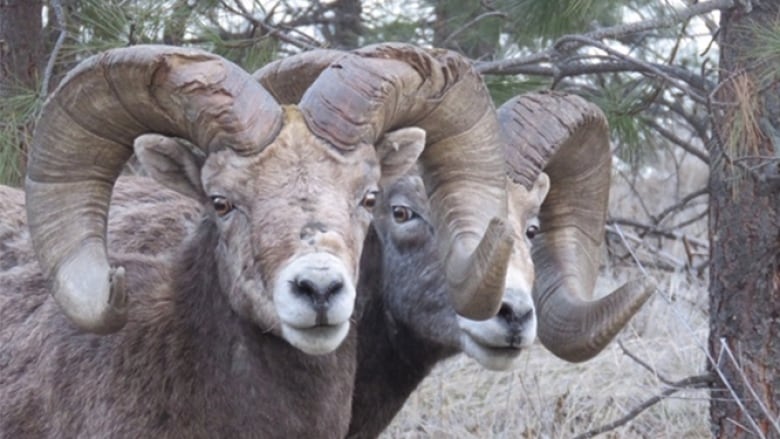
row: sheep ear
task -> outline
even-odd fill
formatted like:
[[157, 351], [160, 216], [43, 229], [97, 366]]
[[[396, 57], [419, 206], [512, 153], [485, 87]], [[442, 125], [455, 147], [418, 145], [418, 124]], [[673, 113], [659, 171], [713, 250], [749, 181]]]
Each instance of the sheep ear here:
[[537, 205], [541, 206], [549, 191], [550, 187], [550, 181], [549, 177], [546, 173], [542, 172], [538, 176], [531, 189], [529, 194], [534, 201], [536, 201]]
[[380, 186], [385, 185], [402, 176], [408, 172], [417, 161], [425, 146], [426, 136], [424, 129], [416, 127], [406, 127], [387, 133], [381, 138], [376, 147], [377, 155], [381, 164], [381, 173]]
[[205, 156], [198, 154], [198, 150], [182, 139], [173, 138], [155, 134], [145, 134], [135, 139], [134, 146], [135, 153], [139, 161], [151, 177], [160, 183], [182, 194], [200, 201], [206, 197], [202, 189], [200, 177], [200, 170], [205, 160]]

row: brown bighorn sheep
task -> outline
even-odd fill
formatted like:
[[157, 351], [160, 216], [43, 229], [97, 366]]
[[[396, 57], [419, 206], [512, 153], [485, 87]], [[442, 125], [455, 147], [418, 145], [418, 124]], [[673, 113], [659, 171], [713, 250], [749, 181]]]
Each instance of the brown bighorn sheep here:
[[[476, 318], [490, 317], [500, 305], [504, 276], [513, 241], [504, 219], [506, 210], [501, 139], [494, 109], [481, 79], [466, 60], [450, 52], [421, 50], [408, 45], [386, 44], [347, 54], [319, 75], [297, 105], [282, 106], [244, 72], [223, 59], [201, 51], [155, 46], [140, 46], [109, 51], [81, 63], [64, 81], [44, 107], [31, 150], [25, 191], [30, 237], [41, 270], [18, 265], [0, 274], [0, 387], [0, 435], [48, 437], [263, 437], [340, 436], [346, 433], [354, 367], [354, 340], [347, 337], [359, 259], [381, 173], [385, 178], [405, 172], [424, 147], [420, 160], [439, 236], [437, 253], [445, 259], [446, 282], [454, 287], [453, 303], [458, 312]], [[203, 154], [166, 140], [139, 144], [135, 154], [156, 179], [205, 205], [197, 225], [180, 246], [167, 255], [106, 254], [106, 220], [111, 190], [135, 138], [146, 132], [181, 137], [204, 150]], [[114, 332], [105, 337], [81, 331]]]
[[[367, 223], [356, 206], [373, 196], [372, 178], [377, 158], [386, 164], [403, 159], [404, 155], [390, 150], [377, 154], [365, 145], [374, 144], [388, 129], [413, 123], [426, 131], [429, 141], [421, 158], [442, 239], [441, 245], [459, 312], [472, 317], [488, 318], [499, 306], [504, 263], [511, 247], [506, 226], [498, 219], [480, 242], [491, 218], [505, 218], [505, 193], [495, 171], [504, 167], [497, 150], [503, 147], [491, 102], [480, 77], [464, 59], [448, 51], [424, 51], [408, 45], [384, 44], [345, 54], [321, 72], [297, 105], [283, 108], [259, 85], [250, 81], [242, 69], [203, 52], [147, 46], [106, 52], [83, 63], [72, 72], [46, 106], [32, 146], [26, 188], [31, 237], [45, 276], [52, 281], [55, 298], [68, 316], [82, 328], [105, 333], [121, 327], [126, 315], [122, 267], [109, 267], [101, 233], [111, 191], [110, 184], [131, 152], [132, 139], [148, 131], [185, 138], [209, 152], [206, 159], [180, 150], [140, 151], [139, 157], [149, 169], [158, 168], [168, 185], [202, 199], [211, 199], [215, 212], [229, 215], [238, 202], [237, 216], [245, 216], [260, 202], [267, 214], [260, 223], [241, 225], [273, 234], [278, 252], [261, 252], [263, 281], [288, 289], [290, 282], [277, 276], [299, 256], [313, 259], [300, 265], [342, 264], [323, 285], [344, 283], [342, 297], [350, 297], [348, 283], [335, 278], [355, 274], [357, 247], [362, 238], [336, 224]], [[307, 211], [319, 212], [333, 205], [344, 206], [324, 216], [300, 214], [301, 225], [286, 216], [288, 199]], [[301, 234], [328, 242], [313, 256], [299, 255], [298, 248], [313, 240], [300, 239]], [[281, 329], [292, 337], [306, 337], [299, 332], [308, 322], [286, 322], [282, 316]], [[297, 293], [268, 286], [286, 302], [299, 301]], [[344, 194], [344, 201], [320, 196], [311, 187]], [[221, 177], [234, 169], [259, 168], [249, 176]], [[250, 200], [243, 200], [234, 181], [257, 194]], [[254, 299], [246, 299], [243, 308], [266, 313]], [[58, 220], [60, 206], [74, 206], [72, 213]], [[455, 115], [450, 109], [463, 107], [467, 102], [471, 111]], [[285, 179], [275, 174], [291, 169], [298, 171]], [[245, 286], [260, 290], [259, 278]], [[343, 335], [346, 328], [331, 328]], [[338, 180], [338, 191], [329, 184]], [[249, 273], [234, 272], [235, 278]]]
[[[560, 229], [539, 228], [536, 216], [547, 189], [567, 193], [566, 176], [588, 176], [577, 180], [586, 188], [578, 194], [586, 206], [597, 206], [588, 216], [594, 218], [593, 241], [583, 242], [578, 238], [551, 250], [586, 244], [597, 246], [603, 233], [605, 187], [600, 184], [608, 177], [608, 140], [602, 113], [595, 107], [575, 97], [555, 94], [530, 94], [511, 101], [501, 108], [505, 129], [524, 122], [528, 137], [515, 141], [507, 152], [508, 158], [518, 150], [532, 161], [518, 160], [511, 168], [527, 180], [537, 179], [529, 192], [520, 184], [510, 183], [510, 221], [516, 230], [524, 230], [528, 235], [516, 240], [507, 289], [501, 310], [496, 317], [480, 323], [457, 316], [448, 298], [444, 272], [438, 259], [430, 208], [421, 179], [417, 176], [407, 176], [388, 184], [381, 192], [374, 210], [375, 222], [365, 241], [360, 269], [357, 367], [350, 430], [351, 437], [374, 437], [386, 427], [411, 393], [438, 361], [463, 351], [490, 369], [507, 369], [534, 337], [537, 324], [528, 284], [533, 281], [528, 243], [534, 241], [533, 251], [538, 253], [546, 243], [555, 243]], [[166, 242], [168, 247], [175, 247], [189, 226], [181, 223], [173, 231], [145, 244], [143, 236], [155, 236], [155, 230], [146, 230], [137, 243], [131, 240], [132, 232], [144, 225], [136, 223], [136, 218], [154, 228], [170, 222], [188, 222], [187, 217], [165, 210], [166, 205], [185, 213], [197, 205], [186, 200], [177, 201], [151, 184], [135, 186], [127, 179], [116, 190], [108, 228], [130, 237], [111, 241], [110, 248], [126, 251]], [[573, 321], [585, 321], [583, 328], [571, 342], [552, 341], [566, 346], [579, 345], [579, 349], [561, 357], [570, 361], [580, 361], [596, 355], [625, 324], [647, 298], [651, 290], [645, 285], [632, 283], [608, 297], [608, 302], [581, 303], [574, 307], [565, 303], [560, 311], [554, 301], [539, 310], [540, 327], [545, 327], [546, 315], [563, 316]], [[546, 276], [560, 276], [575, 269], [590, 270], [596, 260], [583, 253], [560, 264], [560, 272], [547, 272]], [[587, 224], [592, 222], [548, 201], [541, 205], [542, 214], [551, 219], [572, 215]], [[572, 289], [561, 288], [547, 293], [578, 301], [592, 297], [592, 288], [572, 294]], [[562, 350], [543, 338], [545, 346], [557, 354]], [[143, 208], [132, 212], [135, 201], [142, 202]], [[543, 168], [552, 174], [550, 180], [539, 170]], [[544, 232], [552, 234], [543, 241]]]

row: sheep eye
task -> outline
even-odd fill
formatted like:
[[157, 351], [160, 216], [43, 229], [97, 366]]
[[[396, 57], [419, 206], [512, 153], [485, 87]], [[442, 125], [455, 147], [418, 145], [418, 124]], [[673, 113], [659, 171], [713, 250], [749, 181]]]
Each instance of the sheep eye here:
[[377, 191], [368, 191], [364, 196], [361, 202], [361, 204], [364, 208], [371, 209], [375, 207], [377, 200]]
[[408, 221], [414, 216], [414, 212], [406, 206], [401, 206], [395, 205], [397, 206], [392, 206], [392, 212], [393, 218], [396, 223], [403, 223]]
[[213, 207], [217, 215], [221, 217], [227, 214], [233, 210], [233, 205], [225, 197], [219, 196], [211, 196]]
[[539, 227], [536, 225], [531, 225], [527, 227], [526, 231], [526, 235], [528, 239], [533, 239], [539, 232]]

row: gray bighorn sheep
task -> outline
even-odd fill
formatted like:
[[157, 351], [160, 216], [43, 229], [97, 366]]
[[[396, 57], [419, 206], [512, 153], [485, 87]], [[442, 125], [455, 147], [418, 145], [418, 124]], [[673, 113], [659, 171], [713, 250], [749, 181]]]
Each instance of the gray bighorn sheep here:
[[[509, 140], [506, 155], [508, 170], [509, 220], [515, 231], [515, 247], [506, 282], [506, 291], [500, 312], [490, 320], [474, 321], [457, 315], [448, 302], [442, 268], [437, 263], [430, 212], [419, 178], [406, 177], [381, 194], [373, 223], [382, 246], [364, 246], [359, 300], [364, 301], [358, 323], [358, 361], [349, 438], [375, 438], [390, 422], [412, 392], [437, 362], [463, 351], [488, 369], [510, 369], [522, 350], [532, 342], [538, 328], [540, 341], [548, 350], [568, 362], [586, 361], [600, 352], [650, 297], [654, 289], [650, 281], [632, 281], [605, 297], [593, 301], [594, 285], [598, 270], [598, 249], [603, 241], [611, 167], [611, 156], [605, 116], [597, 107], [573, 95], [534, 93], [514, 98], [498, 109], [502, 130]], [[374, 250], [374, 255], [367, 260], [365, 253]]]
[[[31, 150], [25, 191], [30, 237], [40, 268], [20, 264], [0, 273], [0, 387], [0, 435], [12, 437], [262, 437], [341, 436], [346, 433], [354, 369], [354, 338], [347, 335], [358, 262], [379, 177], [403, 173], [423, 148], [420, 127], [429, 135], [420, 159], [436, 220], [438, 253], [444, 258], [454, 306], [462, 315], [487, 318], [499, 308], [512, 238], [506, 222], [500, 138], [493, 106], [480, 78], [465, 60], [452, 53], [389, 43], [345, 55], [331, 68], [325, 69], [296, 105], [281, 106], [247, 74], [221, 58], [200, 51], [154, 46], [112, 50], [87, 60], [70, 73], [44, 107]], [[114, 183], [135, 139], [149, 131], [182, 138], [206, 150], [196, 154], [175, 142], [146, 143], [135, 150], [144, 166], [160, 181], [205, 205], [194, 231], [170, 254], [155, 256], [138, 253], [106, 255], [106, 216]], [[467, 103], [474, 112], [452, 112]], [[413, 142], [396, 141], [394, 136], [412, 136]], [[82, 331], [116, 332], [104, 337]]]

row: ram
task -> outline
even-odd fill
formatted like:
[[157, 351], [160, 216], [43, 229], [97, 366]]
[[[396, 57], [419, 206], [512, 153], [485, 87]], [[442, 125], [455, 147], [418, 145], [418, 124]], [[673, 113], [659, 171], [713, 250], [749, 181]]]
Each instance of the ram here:
[[359, 286], [364, 303], [358, 322], [358, 361], [349, 438], [375, 438], [390, 422], [412, 392], [438, 362], [462, 351], [488, 369], [507, 370], [538, 335], [542, 344], [555, 355], [569, 362], [585, 361], [598, 354], [642, 306], [654, 291], [652, 281], [633, 280], [610, 294], [593, 301], [594, 286], [598, 270], [599, 247], [603, 241], [609, 185], [611, 156], [605, 116], [598, 108], [575, 96], [552, 93], [533, 93], [513, 98], [498, 110], [502, 128], [509, 141], [506, 155], [508, 166], [509, 219], [515, 231], [515, 246], [506, 281], [506, 289], [500, 312], [490, 320], [476, 321], [459, 316], [448, 299], [444, 271], [435, 252], [436, 235], [421, 178], [407, 175], [382, 193], [375, 214], [374, 228], [379, 245], [366, 243]]
[[[66, 77], [42, 110], [30, 152], [25, 192], [29, 238], [38, 264], [17, 261], [0, 274], [0, 437], [263, 437], [342, 436], [346, 432], [355, 364], [354, 341], [349, 334], [360, 255], [380, 179], [403, 173], [419, 156], [440, 237], [437, 251], [444, 260], [456, 310], [472, 318], [487, 318], [500, 307], [504, 274], [513, 243], [506, 215], [501, 138], [495, 113], [482, 81], [467, 61], [452, 53], [388, 43], [345, 55], [319, 75], [297, 105], [282, 105], [245, 72], [221, 58], [201, 51], [159, 46], [139, 46], [109, 51], [84, 61]], [[194, 151], [178, 141], [139, 142], [135, 152], [153, 177], [204, 206], [183, 243], [156, 256], [150, 252], [108, 253], [106, 234], [109, 203], [118, 174], [132, 152], [133, 140], [149, 132], [180, 138], [197, 147]], [[468, 104], [475, 111], [466, 117], [451, 110]]]

